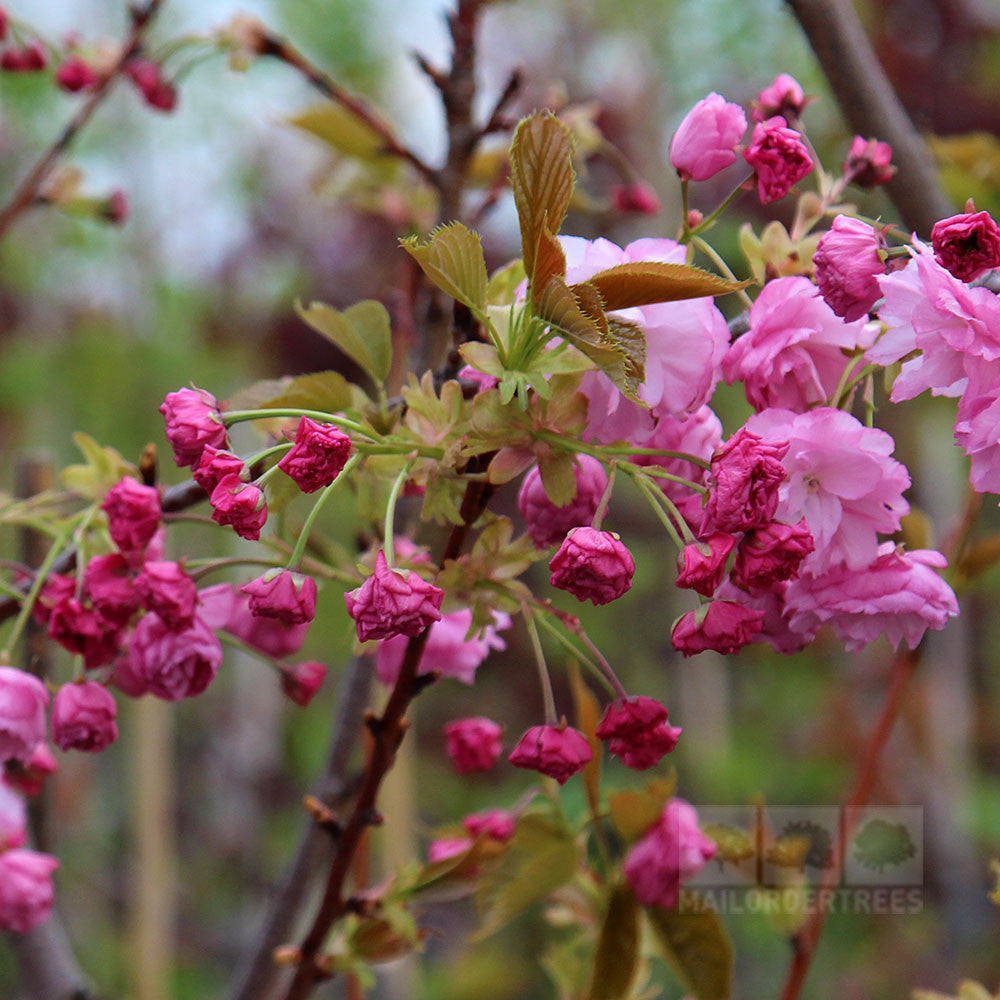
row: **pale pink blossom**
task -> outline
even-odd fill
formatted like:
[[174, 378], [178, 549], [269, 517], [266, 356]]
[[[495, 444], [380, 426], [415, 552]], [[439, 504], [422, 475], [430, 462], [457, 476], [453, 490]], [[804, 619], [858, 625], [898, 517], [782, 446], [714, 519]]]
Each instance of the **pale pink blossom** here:
[[681, 122], [671, 141], [669, 155], [671, 163], [683, 180], [705, 181], [736, 161], [736, 147], [747, 128], [747, 120], [742, 108], [714, 92], [694, 105]]
[[54, 898], [52, 875], [60, 862], [54, 857], [24, 848], [17, 848], [0, 853], [0, 929], [24, 934], [47, 920], [50, 916]]
[[0, 852], [15, 848], [21, 847], [27, 842], [27, 808], [24, 796], [16, 791], [5, 780], [0, 782]]
[[249, 606], [250, 597], [227, 583], [222, 583], [198, 591], [198, 617], [211, 628], [223, 630], [272, 657], [280, 659], [298, 652], [303, 644], [310, 624], [288, 625], [276, 619], [256, 616], [252, 613]]
[[905, 467], [891, 457], [895, 442], [887, 432], [865, 426], [849, 413], [823, 406], [800, 414], [778, 409], [765, 410], [750, 419], [745, 426], [768, 441], [789, 443], [782, 461], [788, 476], [779, 489], [779, 501], [773, 517], [791, 525], [805, 518], [816, 548], [802, 565], [802, 571], [817, 574], [840, 563], [857, 570], [871, 563], [877, 555], [878, 533], [892, 533], [900, 528], [900, 519], [910, 508], [902, 494], [911, 484]]
[[27, 765], [37, 744], [45, 738], [46, 732], [45, 710], [49, 701], [49, 694], [44, 684], [36, 677], [24, 671], [8, 666], [0, 666], [0, 762], [13, 758]]
[[[771, 407], [800, 411], [827, 401], [837, 389], [848, 361], [844, 352], [871, 346], [878, 329], [859, 320], [849, 323], [837, 316], [810, 281], [802, 276], [779, 277], [767, 283], [749, 312], [749, 331], [732, 342], [721, 366], [728, 384], [743, 381], [748, 402], [758, 411]], [[865, 364], [860, 358], [854, 366], [859, 370]]]
[[[973, 383], [960, 399], [954, 433], [955, 442], [970, 457], [970, 481], [974, 489], [980, 492], [1000, 493], [1000, 364], [994, 364], [979, 372]], [[984, 391], [980, 390], [980, 381], [990, 386]]]
[[825, 301], [836, 314], [848, 322], [867, 318], [868, 312], [881, 295], [877, 278], [886, 272], [886, 263], [879, 251], [883, 249], [884, 242], [879, 233], [869, 224], [843, 215], [837, 215], [827, 233], [822, 234], [813, 257], [816, 283]]
[[959, 612], [954, 592], [936, 571], [947, 566], [944, 556], [934, 550], [900, 551], [892, 541], [880, 545], [876, 559], [861, 571], [843, 566], [833, 567], [816, 577], [805, 573], [787, 586], [786, 603], [790, 626], [794, 631], [807, 632], [828, 623], [849, 651], [857, 651], [883, 634], [895, 648], [904, 640], [911, 650], [917, 647], [927, 629], [941, 630]]
[[755, 122], [761, 122], [778, 115], [790, 119], [796, 119], [800, 117], [804, 108], [812, 99], [805, 97], [802, 87], [795, 78], [786, 73], [781, 73], [766, 87], [761, 90], [753, 104], [751, 119]]

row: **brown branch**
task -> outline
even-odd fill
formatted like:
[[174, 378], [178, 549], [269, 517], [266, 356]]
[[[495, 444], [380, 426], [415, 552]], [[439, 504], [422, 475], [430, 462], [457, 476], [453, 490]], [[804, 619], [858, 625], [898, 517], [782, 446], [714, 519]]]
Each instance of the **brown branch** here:
[[147, 4], [132, 9], [130, 29], [123, 42], [120, 54], [110, 69], [99, 81], [91, 93], [63, 129], [52, 145], [46, 150], [0, 211], [0, 239], [4, 236], [19, 215], [34, 203], [41, 188], [59, 159], [93, 115], [108, 93], [114, 80], [118, 77], [128, 60], [140, 50], [145, 31], [161, 6], [164, 0], [148, 0]]
[[913, 125], [880, 64], [850, 0], [786, 0], [807, 37], [846, 119], [854, 131], [867, 138], [874, 137], [891, 143], [898, 173], [888, 186], [888, 192], [906, 227], [927, 236], [936, 221], [952, 214], [954, 208], [941, 189], [933, 161], [925, 143]]
[[[349, 899], [345, 893], [346, 881], [366, 828], [378, 820], [377, 799], [382, 781], [392, 766], [396, 751], [407, 730], [406, 713], [412, 700], [423, 687], [418, 678], [418, 669], [430, 632], [429, 628], [419, 636], [408, 641], [398, 677], [382, 715], [370, 718], [368, 724], [372, 734], [372, 748], [354, 807], [336, 843], [336, 850], [320, 905], [310, 928], [296, 954], [297, 968], [284, 1000], [303, 1000], [310, 995], [317, 982], [330, 976], [322, 963], [320, 952], [334, 924], [349, 911]], [[439, 567], [458, 556], [471, 527], [488, 504], [494, 488], [487, 483], [471, 482], [467, 486], [461, 509], [462, 523], [452, 529], [439, 561]]]

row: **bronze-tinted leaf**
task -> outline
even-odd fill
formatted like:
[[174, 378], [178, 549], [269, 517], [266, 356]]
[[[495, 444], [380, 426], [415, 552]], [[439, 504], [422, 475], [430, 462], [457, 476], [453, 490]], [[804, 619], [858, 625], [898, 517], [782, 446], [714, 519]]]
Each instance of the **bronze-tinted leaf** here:
[[663, 302], [726, 294], [740, 290], [752, 282], [734, 282], [692, 265], [647, 261], [621, 264], [597, 273], [587, 281], [598, 290], [607, 310], [615, 310]]
[[631, 890], [626, 885], [618, 885], [612, 889], [606, 914], [601, 929], [595, 953], [593, 972], [587, 1000], [622, 1000], [628, 996], [639, 964], [640, 922], [640, 911]]
[[732, 994], [733, 950], [729, 937], [717, 914], [700, 902], [695, 894], [684, 890], [679, 908], [671, 910], [656, 906], [646, 908], [646, 913], [662, 951], [684, 988], [699, 1000], [729, 1000]]

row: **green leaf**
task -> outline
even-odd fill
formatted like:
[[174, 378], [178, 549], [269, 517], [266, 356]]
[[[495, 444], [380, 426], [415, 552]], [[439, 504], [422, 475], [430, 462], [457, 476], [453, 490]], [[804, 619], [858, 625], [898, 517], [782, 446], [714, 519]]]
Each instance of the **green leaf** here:
[[640, 910], [631, 891], [626, 885], [618, 885], [612, 889], [606, 914], [601, 928], [594, 959], [594, 966], [587, 1000], [622, 1000], [628, 996], [639, 965]]
[[89, 499], [96, 499], [101, 497], [125, 476], [130, 475], [135, 476], [137, 471], [135, 466], [125, 460], [121, 454], [113, 448], [100, 446], [91, 436], [81, 432], [75, 432], [72, 439], [84, 456], [86, 463], [68, 466], [60, 472], [62, 480], [66, 487]]
[[262, 402], [259, 408], [277, 409], [282, 408], [310, 409], [333, 413], [341, 412], [351, 407], [354, 401], [351, 384], [340, 373], [331, 370], [294, 377], [285, 383], [279, 393]]
[[391, 324], [388, 313], [382, 304], [372, 299], [357, 303], [342, 312], [322, 303], [313, 303], [307, 308], [297, 301], [295, 308], [301, 319], [345, 353], [377, 383], [383, 383], [389, 374], [392, 356]]
[[400, 241], [402, 246], [419, 264], [429, 279], [453, 298], [462, 303], [482, 319], [487, 299], [488, 279], [480, 236], [457, 221], [435, 228], [426, 242], [420, 243], [415, 236]]
[[510, 153], [511, 185], [520, 223], [524, 268], [532, 286], [534, 298], [544, 287], [547, 281], [539, 281], [536, 268], [539, 262], [550, 269], [554, 262], [551, 244], [552, 237], [557, 234], [566, 215], [575, 182], [572, 160], [572, 140], [569, 130], [550, 111], [536, 113], [520, 122], [515, 132]]
[[481, 939], [496, 932], [525, 910], [564, 885], [576, 874], [580, 860], [579, 850], [572, 836], [558, 824], [541, 815], [528, 814], [521, 817], [514, 836], [492, 875], [477, 895], [481, 918], [481, 926], [475, 937]]
[[383, 139], [359, 116], [342, 105], [331, 102], [317, 105], [288, 119], [290, 124], [315, 136], [342, 154], [364, 160], [376, 160], [385, 156]]
[[683, 891], [681, 903], [685, 912], [657, 907], [647, 907], [645, 911], [662, 951], [684, 988], [699, 1000], [729, 1000], [732, 992], [733, 954], [732, 944], [717, 914], [701, 904], [697, 896], [689, 891]]
[[[586, 282], [598, 291], [607, 310], [616, 310], [662, 302], [727, 294], [747, 287], [752, 281], [734, 282], [692, 265], [650, 261], [621, 264], [597, 273]], [[573, 286], [574, 293], [578, 286]]]
[[659, 818], [666, 803], [674, 793], [676, 781], [673, 775], [669, 778], [656, 778], [641, 789], [626, 789], [609, 795], [609, 809], [611, 819], [621, 836], [628, 842], [640, 838]]
[[539, 470], [543, 487], [549, 500], [557, 507], [563, 507], [571, 503], [576, 496], [577, 488], [574, 457], [571, 453], [560, 451], [550, 451], [546, 454], [542, 448], [543, 454], [539, 456]]
[[482, 372], [498, 377], [504, 373], [504, 368], [499, 358], [496, 348], [491, 345], [476, 341], [471, 341], [460, 345], [459, 352], [463, 359], [468, 364]]
[[487, 301], [492, 305], [510, 306], [516, 301], [516, 291], [519, 286], [526, 276], [523, 261], [515, 260], [494, 272], [490, 276], [487, 288]]

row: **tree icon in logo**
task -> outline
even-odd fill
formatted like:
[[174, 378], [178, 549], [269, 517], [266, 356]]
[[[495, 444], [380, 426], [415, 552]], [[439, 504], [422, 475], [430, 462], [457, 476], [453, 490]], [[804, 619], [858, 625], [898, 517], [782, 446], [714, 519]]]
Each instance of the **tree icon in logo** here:
[[906, 825], [902, 823], [894, 824], [882, 819], [875, 818], [866, 823], [855, 839], [853, 847], [855, 860], [863, 866], [881, 874], [887, 866], [897, 866], [915, 856], [917, 850], [912, 840]]

